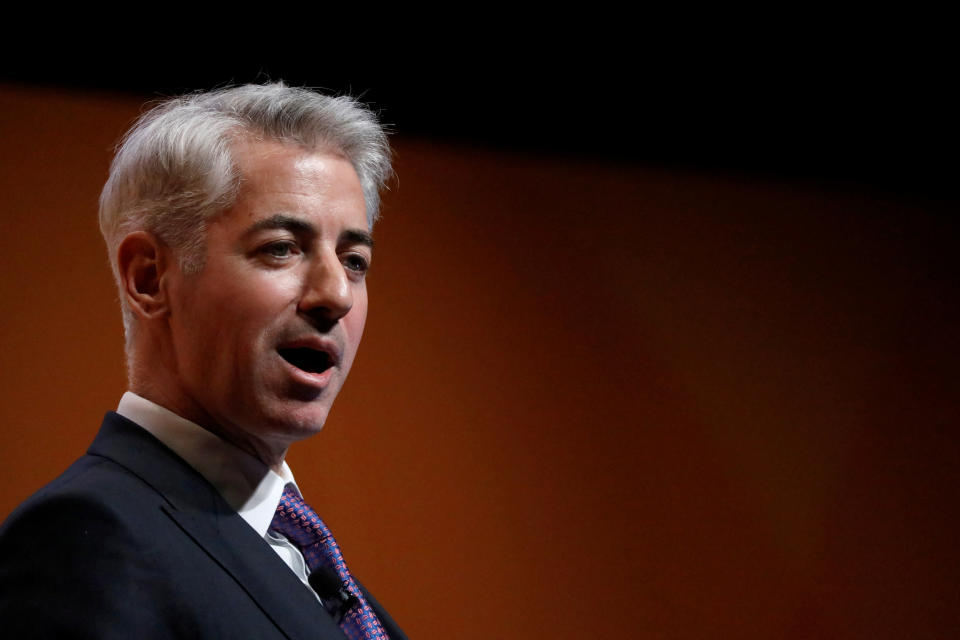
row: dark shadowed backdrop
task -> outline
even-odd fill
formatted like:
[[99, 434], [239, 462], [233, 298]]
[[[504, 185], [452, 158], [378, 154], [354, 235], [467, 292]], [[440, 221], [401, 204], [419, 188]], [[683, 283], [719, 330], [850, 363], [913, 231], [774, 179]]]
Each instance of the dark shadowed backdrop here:
[[[617, 97], [621, 118], [634, 104], [645, 117], [617, 127], [592, 106], [593, 129], [570, 123], [574, 109], [551, 98], [508, 118], [501, 101], [471, 102], [468, 89], [447, 94], [448, 108], [482, 124], [434, 122], [389, 85], [377, 99], [394, 126], [397, 174], [378, 225], [367, 332], [353, 372], [322, 434], [292, 449], [290, 462], [307, 497], [334, 530], [352, 566], [413, 638], [947, 637], [960, 630], [960, 555], [956, 548], [960, 470], [957, 398], [958, 309], [956, 195], [931, 141], [896, 126], [882, 145], [860, 118], [852, 141], [824, 118], [795, 129], [772, 111], [752, 129], [746, 101], [718, 102], [715, 110], [663, 108], [662, 126], [627, 90]], [[0, 182], [3, 196], [0, 247], [0, 350], [0, 515], [4, 515], [80, 455], [125, 388], [119, 310], [96, 220], [97, 199], [115, 143], [154, 92], [138, 87], [80, 87], [68, 78], [57, 85], [14, 78], [0, 88]]]

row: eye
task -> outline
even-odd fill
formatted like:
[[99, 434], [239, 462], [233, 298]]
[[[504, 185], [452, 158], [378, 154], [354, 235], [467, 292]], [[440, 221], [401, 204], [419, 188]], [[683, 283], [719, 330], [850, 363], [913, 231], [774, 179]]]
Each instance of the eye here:
[[260, 248], [260, 253], [276, 260], [284, 260], [290, 258], [299, 253], [299, 248], [297, 244], [291, 241], [279, 241], [272, 242]]
[[341, 259], [342, 264], [349, 270], [361, 275], [366, 273], [369, 269], [369, 260], [362, 255], [355, 253], [349, 253], [342, 256]]

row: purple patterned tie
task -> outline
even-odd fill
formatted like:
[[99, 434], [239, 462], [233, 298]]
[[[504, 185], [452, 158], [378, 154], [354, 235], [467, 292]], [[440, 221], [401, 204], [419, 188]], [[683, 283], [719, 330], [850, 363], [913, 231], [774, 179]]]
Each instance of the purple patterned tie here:
[[341, 552], [331, 532], [316, 513], [307, 505], [292, 484], [288, 483], [285, 487], [270, 528], [281, 533], [301, 550], [311, 572], [323, 567], [335, 572], [344, 588], [356, 598], [356, 604], [346, 613], [339, 626], [351, 640], [389, 640], [388, 636], [362, 594], [346, 565]]

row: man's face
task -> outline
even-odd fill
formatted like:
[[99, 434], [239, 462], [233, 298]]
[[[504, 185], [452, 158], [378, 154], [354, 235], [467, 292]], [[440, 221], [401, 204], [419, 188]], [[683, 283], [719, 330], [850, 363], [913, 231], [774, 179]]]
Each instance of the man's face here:
[[352, 364], [363, 331], [367, 309], [365, 275], [372, 256], [363, 192], [353, 166], [339, 155], [306, 152], [298, 147], [274, 142], [248, 142], [235, 145], [233, 151], [243, 178], [236, 205], [208, 223], [205, 266], [199, 274], [184, 274], [173, 265], [166, 284], [170, 302], [171, 353], [164, 357], [174, 365], [178, 398], [165, 399], [171, 408], [273, 465], [291, 443], [320, 430]]

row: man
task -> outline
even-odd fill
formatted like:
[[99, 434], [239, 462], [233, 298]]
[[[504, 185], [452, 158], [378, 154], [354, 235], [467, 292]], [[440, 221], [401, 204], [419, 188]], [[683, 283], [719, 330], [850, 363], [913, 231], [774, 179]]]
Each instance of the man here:
[[372, 113], [351, 100], [278, 85], [237, 87], [170, 100], [144, 115], [122, 141], [101, 197], [100, 221], [120, 295], [126, 334], [130, 390], [107, 417], [87, 454], [8, 517], [0, 532], [0, 628], [12, 637], [191, 638], [405, 638], [394, 622], [350, 573], [329, 530], [303, 500], [284, 458], [290, 444], [319, 432], [348, 373], [361, 338], [367, 309], [365, 278], [372, 256], [371, 230], [378, 211], [378, 193], [391, 172], [387, 139]]

